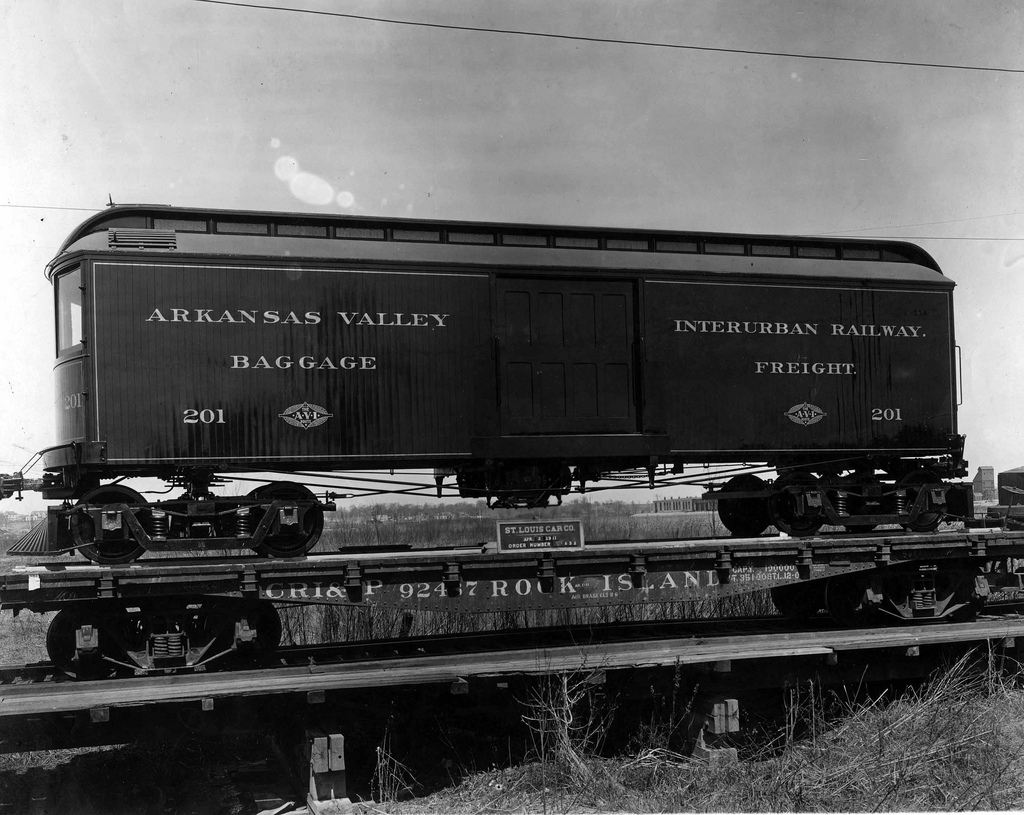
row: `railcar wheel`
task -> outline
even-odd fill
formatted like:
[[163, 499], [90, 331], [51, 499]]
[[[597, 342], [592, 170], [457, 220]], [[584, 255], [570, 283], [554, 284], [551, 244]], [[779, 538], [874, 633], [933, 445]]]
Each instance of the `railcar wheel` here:
[[246, 614], [250, 627], [255, 627], [257, 634], [256, 642], [259, 655], [264, 657], [274, 652], [280, 644], [283, 628], [280, 616], [275, 606], [270, 601], [262, 600], [256, 602], [252, 608]]
[[[60, 670], [71, 678], [83, 680], [108, 678], [116, 672], [116, 667], [102, 658], [102, 648], [106, 643], [101, 631], [101, 618], [87, 610], [69, 608], [60, 610], [51, 621], [46, 633], [46, 648], [49, 658]], [[78, 656], [77, 632], [84, 625], [92, 625], [99, 635], [100, 651], [83, 657]]]
[[836, 623], [848, 627], [856, 627], [865, 623], [870, 616], [871, 610], [866, 601], [866, 592], [867, 586], [864, 581], [855, 577], [839, 577], [830, 579], [825, 583], [824, 596], [825, 607], [829, 615]]
[[[128, 525], [122, 522], [119, 536], [105, 536], [97, 540], [95, 524], [91, 516], [85, 511], [76, 511], [71, 515], [70, 522], [72, 534], [80, 552], [91, 561], [104, 565], [122, 564], [134, 561], [146, 551], [143, 546], [136, 541]], [[145, 500], [141, 494], [127, 487], [115, 484], [99, 487], [86, 493], [79, 501], [79, 506], [89, 504], [93, 505], [126, 504], [131, 505], [144, 504]]]
[[[749, 498], [720, 498], [717, 503], [718, 515], [726, 529], [736, 537], [756, 537], [763, 533], [771, 522], [769, 516], [766, 498]], [[765, 482], [756, 476], [749, 474], [740, 474], [731, 479], [722, 487], [722, 492], [741, 492], [761, 490], [766, 488]]]
[[[200, 662], [223, 667], [251, 667], [262, 662], [273, 655], [280, 643], [282, 634], [282, 623], [276, 607], [270, 601], [259, 600], [242, 604], [234, 602], [209, 602], [193, 613], [187, 628], [191, 645], [202, 653]], [[239, 624], [244, 622], [250, 631], [243, 633]]]
[[[269, 534], [255, 550], [258, 555], [281, 558], [298, 557], [305, 554], [315, 546], [322, 532], [324, 524], [323, 510], [315, 506], [306, 510], [302, 517], [302, 521], [294, 531], [276, 531]], [[262, 500], [315, 500], [313, 493], [303, 485], [291, 482], [278, 482], [255, 488], [249, 496]]]
[[815, 616], [825, 605], [823, 581], [816, 581], [807, 585], [799, 584], [773, 587], [770, 591], [772, 601], [776, 608], [784, 617], [795, 620], [802, 620]]
[[818, 481], [812, 474], [793, 471], [782, 475], [774, 482], [773, 491], [768, 500], [768, 510], [772, 523], [782, 532], [795, 537], [812, 535], [824, 524], [824, 517], [820, 513], [810, 514], [800, 511], [804, 504], [800, 497], [789, 490], [789, 488], [810, 488], [817, 487]]
[[[913, 506], [917, 499], [922, 486], [941, 483], [941, 479], [929, 470], [920, 469], [907, 474], [898, 483], [898, 488], [907, 490], [907, 501], [909, 506]], [[906, 530], [921, 533], [926, 533], [934, 531], [942, 520], [944, 514], [940, 511], [935, 510], [921, 513], [911, 521], [903, 525]]]

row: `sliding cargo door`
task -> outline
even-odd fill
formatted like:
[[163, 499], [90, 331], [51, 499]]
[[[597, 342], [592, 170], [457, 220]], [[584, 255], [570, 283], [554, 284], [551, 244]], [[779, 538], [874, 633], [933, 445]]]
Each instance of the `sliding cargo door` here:
[[505, 278], [497, 281], [498, 359], [501, 400], [501, 435], [636, 433], [637, 429], [633, 356], [634, 330], [634, 289], [631, 283], [618, 281], [517, 279]]

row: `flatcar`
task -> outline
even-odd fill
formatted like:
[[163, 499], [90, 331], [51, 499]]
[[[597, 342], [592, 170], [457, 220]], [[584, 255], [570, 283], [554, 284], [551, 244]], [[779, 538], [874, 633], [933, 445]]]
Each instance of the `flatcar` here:
[[[317, 541], [332, 499], [302, 485], [309, 472], [433, 468], [439, 485], [453, 479], [461, 495], [499, 507], [541, 507], [602, 478], [623, 473], [658, 474], [701, 464], [736, 465], [736, 475], [713, 491], [724, 525], [735, 535], [756, 536], [771, 525], [794, 536], [815, 533], [825, 522], [862, 530], [885, 523], [928, 532], [961, 503], [947, 480], [967, 473], [956, 422], [957, 366], [951, 282], [923, 249], [904, 242], [233, 211], [133, 205], [109, 207], [75, 229], [45, 272], [55, 288], [56, 444], [42, 452], [43, 478], [3, 477], [0, 493], [36, 488], [55, 501], [46, 524], [11, 550], [28, 554], [78, 551], [100, 563], [129, 562], [149, 549], [242, 546], [277, 557], [303, 556]], [[225, 474], [275, 473], [285, 479], [238, 496], [218, 490]], [[152, 502], [123, 482], [132, 478], [161, 478], [180, 494]]]

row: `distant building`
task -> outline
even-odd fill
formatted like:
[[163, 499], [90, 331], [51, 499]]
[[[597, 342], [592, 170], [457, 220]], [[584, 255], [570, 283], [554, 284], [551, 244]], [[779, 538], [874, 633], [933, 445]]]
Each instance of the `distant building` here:
[[22, 534], [28, 531], [37, 523], [46, 517], [45, 511], [38, 511], [27, 514], [24, 514], [12, 511], [0, 511], [0, 531], [11, 533], [15, 533]]
[[973, 480], [974, 490], [974, 495], [976, 499], [986, 501], [995, 500], [997, 496], [994, 467], [988, 466], [981, 466]]
[[716, 502], [694, 498], [673, 498], [671, 499], [660, 499], [653, 501], [653, 510], [656, 513], [667, 512], [702, 512], [711, 511], [716, 508]]
[[1008, 491], [1005, 487], [1013, 487], [1019, 489], [1024, 489], [1024, 467], [1017, 468], [999, 473], [998, 478], [998, 502], [1002, 505], [1007, 505], [1012, 504], [1017, 505], [1024, 504], [1024, 495], [1014, 494]]

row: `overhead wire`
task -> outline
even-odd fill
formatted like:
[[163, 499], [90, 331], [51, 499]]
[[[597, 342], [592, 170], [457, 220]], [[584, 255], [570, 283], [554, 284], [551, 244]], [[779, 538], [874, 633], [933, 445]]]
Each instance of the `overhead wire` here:
[[851, 57], [751, 49], [730, 48], [607, 37], [600, 37], [527, 30], [396, 19], [371, 15], [360, 15], [351, 13], [240, 2], [239, 0], [191, 0], [198, 3], [348, 19], [394, 25], [479, 33], [487, 33], [583, 42], [743, 55], [779, 57], [806, 60], [846, 62], [869, 64], [1017, 74], [1024, 73], [1024, 68], [1010, 68], [949, 63]]

